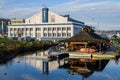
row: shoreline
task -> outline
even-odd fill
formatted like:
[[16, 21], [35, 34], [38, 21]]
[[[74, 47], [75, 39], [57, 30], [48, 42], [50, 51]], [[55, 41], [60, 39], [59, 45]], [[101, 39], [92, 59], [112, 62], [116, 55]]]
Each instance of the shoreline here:
[[7, 49], [3, 51], [1, 51], [2, 53], [0, 55], [0, 63], [3, 63], [8, 61], [12, 59], [18, 55], [27, 53], [28, 52], [32, 52], [42, 50], [46, 50], [53, 46], [58, 45], [54, 43], [52, 44], [48, 44], [44, 43], [46, 44], [43, 43], [41, 44], [36, 45], [28, 46], [27, 47], [22, 45], [19, 47], [8, 51], [8, 49]]

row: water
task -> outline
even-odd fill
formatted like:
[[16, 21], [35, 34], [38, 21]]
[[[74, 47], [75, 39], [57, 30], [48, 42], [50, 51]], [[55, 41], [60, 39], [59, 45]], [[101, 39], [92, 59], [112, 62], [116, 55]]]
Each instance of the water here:
[[34, 54], [25, 56], [17, 57], [11, 60], [6, 63], [2, 64], [0, 64], [0, 80], [120, 80], [120, 64], [119, 60], [115, 61], [116, 60], [100, 60], [82, 59], [69, 59], [66, 61], [62, 60], [58, 61], [59, 60], [47, 61], [49, 60], [39, 58], [41, 54], [42, 53], [38, 53]]

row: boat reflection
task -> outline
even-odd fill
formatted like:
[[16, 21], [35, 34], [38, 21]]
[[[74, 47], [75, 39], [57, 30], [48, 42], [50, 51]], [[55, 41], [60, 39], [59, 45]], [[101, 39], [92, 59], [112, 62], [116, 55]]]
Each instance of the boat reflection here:
[[68, 74], [75, 75], [81, 75], [83, 80], [83, 78], [88, 78], [90, 76], [96, 71], [103, 71], [103, 70], [109, 61], [110, 60], [96, 60], [88, 59], [82, 58], [84, 59], [69, 59], [68, 63], [61, 66], [59, 66], [59, 68], [63, 68], [68, 69], [67, 72]]

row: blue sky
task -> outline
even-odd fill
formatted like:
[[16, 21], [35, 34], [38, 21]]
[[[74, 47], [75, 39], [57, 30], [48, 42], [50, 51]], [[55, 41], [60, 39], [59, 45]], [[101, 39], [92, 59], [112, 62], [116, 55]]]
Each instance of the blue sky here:
[[31, 16], [40, 11], [42, 11], [41, 10], [43, 6], [44, 5], [49, 8], [50, 8], [50, 10], [54, 12], [62, 15], [69, 14], [70, 14], [71, 17], [81, 21], [85, 22], [85, 24], [92, 25], [96, 27], [96, 29], [105, 30], [120, 30], [120, 0], [0, 0], [0, 17], [5, 18], [26, 18]]

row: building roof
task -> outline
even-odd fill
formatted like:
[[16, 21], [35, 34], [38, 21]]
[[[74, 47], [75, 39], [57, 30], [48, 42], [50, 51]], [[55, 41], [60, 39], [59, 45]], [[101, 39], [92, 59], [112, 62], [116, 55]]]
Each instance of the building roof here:
[[62, 15], [63, 17], [67, 17], [68, 19], [68, 21], [75, 22], [79, 23], [84, 24], [84, 22], [76, 20], [70, 17], [70, 15]]
[[115, 39], [119, 37], [117, 35], [113, 35], [111, 38], [111, 39]]
[[90, 30], [85, 28], [83, 29], [79, 32], [79, 33], [72, 37], [61, 41], [59, 42], [104, 42], [106, 40], [100, 36], [96, 34], [95, 34], [93, 30]]

